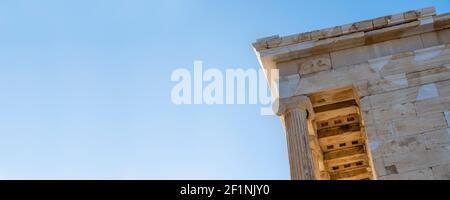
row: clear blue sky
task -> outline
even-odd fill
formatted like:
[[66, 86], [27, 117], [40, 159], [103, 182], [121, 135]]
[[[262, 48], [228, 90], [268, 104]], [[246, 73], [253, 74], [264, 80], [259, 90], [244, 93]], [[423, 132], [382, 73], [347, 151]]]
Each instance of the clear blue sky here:
[[256, 39], [276, 34], [284, 35], [337, 25], [434, 5], [439, 13], [450, 12], [450, 2], [446, 0], [424, 1], [401, 0], [351, 1], [221, 1], [174, 0], [154, 1], [78, 0], [74, 1], [46, 0], [25, 1], [19, 0], [1, 0], [0, 5], [0, 179], [289, 179], [289, 171], [286, 144], [279, 119], [274, 116], [260, 116], [258, 105], [226, 105], [212, 106], [202, 105], [176, 106], [171, 103], [170, 92], [175, 83], [170, 81], [171, 71], [181, 67], [192, 68], [194, 60], [203, 60], [205, 68], [260, 68], [250, 44]]

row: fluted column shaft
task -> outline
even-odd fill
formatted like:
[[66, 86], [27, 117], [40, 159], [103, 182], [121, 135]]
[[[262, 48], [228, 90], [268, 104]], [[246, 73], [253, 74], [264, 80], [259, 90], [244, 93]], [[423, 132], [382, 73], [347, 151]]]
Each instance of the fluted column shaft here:
[[308, 115], [312, 115], [312, 107], [307, 96], [295, 96], [280, 100], [277, 114], [282, 116], [285, 129], [288, 149], [290, 168], [291, 180], [312, 180], [316, 179], [314, 171], [314, 161], [313, 161], [311, 148], [309, 144], [308, 121]]

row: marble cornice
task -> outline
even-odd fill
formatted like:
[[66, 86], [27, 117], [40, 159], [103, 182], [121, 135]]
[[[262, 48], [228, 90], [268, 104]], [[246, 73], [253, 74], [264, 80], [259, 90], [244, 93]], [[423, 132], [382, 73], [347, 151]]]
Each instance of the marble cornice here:
[[[414, 35], [444, 29], [450, 27], [450, 13], [439, 15], [435, 15], [435, 7], [426, 8], [383, 17], [325, 29], [283, 37], [275, 36], [261, 39], [253, 44], [255, 50], [262, 61], [269, 60], [276, 63], [334, 51], [361, 46]], [[272, 67], [263, 66], [267, 69]]]

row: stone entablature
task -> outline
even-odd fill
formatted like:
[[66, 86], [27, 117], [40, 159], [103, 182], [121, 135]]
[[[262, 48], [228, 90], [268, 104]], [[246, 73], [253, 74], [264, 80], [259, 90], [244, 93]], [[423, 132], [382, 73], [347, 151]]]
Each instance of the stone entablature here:
[[[273, 97], [282, 99], [278, 102], [290, 102], [289, 105], [281, 105], [281, 109], [289, 106], [289, 110], [296, 110], [290, 105], [295, 105], [295, 99], [309, 97], [313, 109], [299, 108], [298, 112], [291, 116], [280, 113], [290, 143], [290, 159], [295, 161], [290, 169], [296, 169], [303, 166], [302, 159], [312, 154], [314, 166], [322, 166], [311, 170], [305, 167], [305, 171], [314, 171], [316, 179], [364, 179], [368, 178], [385, 179], [450, 179], [450, 13], [436, 15], [435, 8], [431, 7], [330, 28], [283, 37], [275, 36], [258, 40], [254, 45], [256, 54], [263, 68], [268, 69], [279, 69], [280, 78], [276, 81], [268, 70], [267, 75], [272, 91], [277, 91]], [[331, 138], [328, 132], [332, 129], [339, 128], [350, 115], [361, 119], [353, 122], [359, 128], [340, 134], [335, 133]], [[293, 149], [304, 148], [304, 139], [299, 142], [293, 135], [307, 135], [297, 131], [305, 131], [305, 121], [308, 121], [307, 130], [312, 151], [291, 153]], [[353, 169], [353, 164], [364, 161], [360, 166], [368, 166], [367, 171], [362, 174], [361, 169]], [[347, 154], [354, 154], [363, 157], [357, 159], [335, 158]], [[336, 149], [337, 141], [348, 146]], [[300, 179], [298, 172], [290, 172]], [[351, 166], [344, 171], [340, 171], [344, 166]], [[291, 123], [301, 123], [296, 126]]]
[[[253, 45], [257, 51], [262, 51], [268, 49], [272, 49], [296, 44], [304, 42], [317, 41], [335, 37], [342, 37], [342, 39], [347, 36], [359, 32], [368, 32], [369, 40], [368, 42], [378, 40], [375, 38], [370, 38], [371, 35], [375, 36], [376, 32], [370, 32], [380, 29], [406, 24], [399, 28], [405, 28], [429, 23], [435, 21], [435, 30], [448, 27], [448, 20], [450, 20], [450, 14], [445, 14], [437, 16], [436, 15], [434, 6], [421, 9], [377, 18], [353, 23], [319, 30], [301, 33], [283, 37], [277, 35], [259, 39]], [[392, 31], [397, 28], [391, 29], [386, 31]], [[318, 44], [313, 46], [319, 46]]]
[[[450, 13], [436, 15], [434, 7], [422, 9], [355, 23], [348, 25], [338, 26], [341, 31], [332, 31], [340, 34], [317, 34], [323, 36], [311, 37], [316, 32], [331, 32], [326, 29], [283, 37], [275, 36], [259, 40], [253, 44], [255, 51], [262, 66], [266, 69], [272, 69], [277, 68], [281, 70], [281, 75], [293, 74], [291, 70], [299, 71], [302, 75], [328, 69], [331, 67], [337, 67], [360, 63], [367, 60], [394, 54], [433, 46], [437, 44], [449, 44], [450, 40], [447, 36], [450, 32], [448, 29], [450, 26]], [[307, 58], [309, 59], [313, 56], [324, 57], [325, 63], [309, 63], [311, 67], [305, 66], [301, 69], [287, 68], [282, 65], [287, 65], [294, 61], [298, 65]], [[348, 31], [342, 31], [344, 27], [355, 27]], [[271, 85], [273, 81], [269, 72], [268, 76]], [[385, 23], [380, 23], [381, 19], [385, 19]], [[301, 35], [310, 35], [308, 38]], [[363, 27], [362, 24], [368, 24]]]
[[[440, 73], [434, 81], [446, 80], [450, 73], [446, 71], [450, 68], [446, 65], [438, 66], [431, 66], [438, 62], [450, 62], [450, 45], [445, 44], [436, 46], [407, 51], [367, 60], [356, 64], [338, 66], [334, 65], [320, 68], [326, 70], [321, 70], [311, 74], [303, 75], [295, 69], [290, 68], [289, 63], [285, 64], [279, 64], [280, 68], [279, 93], [279, 97], [283, 98], [295, 95], [300, 95], [332, 88], [344, 87], [350, 85], [357, 87], [359, 96], [366, 96], [378, 93], [386, 92], [423, 84], [421, 80], [423, 76], [432, 76], [424, 72], [416, 72], [422, 70], [431, 70], [427, 73]], [[356, 53], [342, 56], [343, 61], [347, 56], [363, 54], [365, 50], [357, 49], [350, 49]], [[404, 45], [414, 45], [413, 42], [405, 42]], [[445, 30], [446, 34], [450, 36], [450, 30]], [[415, 41], [421, 41], [418, 37]], [[348, 58], [347, 62], [353, 61]], [[400, 43], [397, 47], [401, 47]], [[297, 67], [293, 64], [293, 68]], [[286, 72], [288, 70], [293, 72]]]

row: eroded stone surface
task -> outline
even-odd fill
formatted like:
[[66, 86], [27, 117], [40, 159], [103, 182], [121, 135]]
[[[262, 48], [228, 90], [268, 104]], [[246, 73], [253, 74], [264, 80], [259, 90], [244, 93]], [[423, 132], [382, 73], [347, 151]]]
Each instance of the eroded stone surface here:
[[[450, 18], [450, 13], [436, 15], [435, 9], [431, 7], [348, 24], [284, 37], [274, 36], [257, 41], [254, 46], [258, 52], [264, 68], [280, 68], [282, 75], [280, 82], [281, 97], [286, 98], [298, 95], [311, 96], [313, 118], [309, 118], [309, 129], [318, 132], [309, 136], [319, 138], [311, 139], [312, 149], [315, 161], [338, 157], [340, 158], [321, 163], [317, 177], [324, 179], [361, 179], [374, 177], [380, 179], [450, 179]], [[367, 167], [368, 171], [354, 170], [354, 174], [344, 173], [334, 173], [346, 167], [354, 168], [356, 159], [362, 165]], [[347, 120], [356, 115], [360, 117], [361, 129]], [[353, 88], [354, 96], [344, 92], [349, 88]], [[364, 143], [367, 152], [363, 152], [358, 146]], [[365, 161], [364, 153], [370, 156]], [[294, 119], [289, 123], [296, 123]]]

